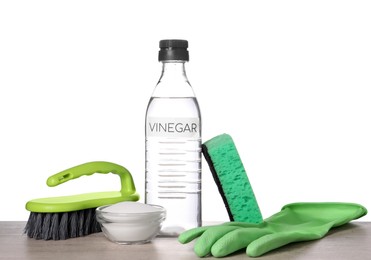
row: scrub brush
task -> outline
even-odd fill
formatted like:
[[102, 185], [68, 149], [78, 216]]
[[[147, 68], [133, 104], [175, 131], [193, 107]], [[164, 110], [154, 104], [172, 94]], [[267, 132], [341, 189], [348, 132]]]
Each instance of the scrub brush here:
[[221, 195], [231, 221], [255, 223], [260, 223], [263, 221], [261, 213], [250, 183], [236, 147], [231, 137], [227, 134], [223, 134], [206, 141], [202, 146], [202, 151], [213, 175], [215, 183], [217, 184], [219, 192]]
[[135, 186], [130, 172], [122, 166], [114, 163], [97, 161], [99, 162], [90, 162], [73, 167], [51, 176], [47, 180], [47, 185], [53, 187], [73, 179], [86, 175], [91, 175], [95, 173], [101, 173], [106, 174], [110, 172], [119, 175], [121, 182], [121, 191], [100, 192], [90, 193], [68, 196], [44, 198], [32, 200], [26, 203], [26, 209], [31, 212], [27, 223], [24, 232], [28, 237], [37, 239], [50, 240], [64, 240], [70, 238], [79, 237], [102, 231], [101, 230], [95, 216], [95, 209], [100, 206], [117, 203], [123, 201], [139, 201], [139, 196], [136, 192]]

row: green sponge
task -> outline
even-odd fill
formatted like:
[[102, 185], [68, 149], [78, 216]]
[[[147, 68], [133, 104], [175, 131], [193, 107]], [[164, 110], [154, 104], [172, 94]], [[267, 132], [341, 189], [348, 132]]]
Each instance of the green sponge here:
[[223, 134], [206, 141], [202, 146], [202, 151], [207, 161], [225, 205], [229, 215], [230, 221], [256, 223], [260, 223], [263, 221], [261, 213], [250, 183], [239, 155], [231, 136], [227, 134]]

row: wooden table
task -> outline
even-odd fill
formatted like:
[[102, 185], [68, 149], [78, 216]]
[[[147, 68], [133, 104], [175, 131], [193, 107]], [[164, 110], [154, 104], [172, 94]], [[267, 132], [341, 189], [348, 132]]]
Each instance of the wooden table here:
[[[121, 260], [126, 259], [135, 260], [140, 259], [178, 260], [199, 259], [193, 252], [193, 243], [183, 245], [177, 242], [176, 238], [164, 238], [158, 237], [153, 242], [142, 245], [118, 245], [107, 240], [102, 233], [94, 234], [85, 237], [65, 240], [63, 241], [47, 241], [28, 239], [22, 232], [26, 222], [6, 222], [0, 222], [0, 259], [32, 259], [39, 260], [48, 259], [59, 260], [57, 259], [70, 260], [76, 259], [83, 260], [105, 259], [112, 260], [119, 259]], [[329, 260], [356, 260], [360, 259], [365, 260], [371, 260], [371, 222], [354, 222], [332, 230], [326, 237], [316, 241], [296, 243], [289, 245], [266, 254], [261, 257], [257, 258], [262, 260], [271, 259], [278, 260], [283, 259], [288, 260], [292, 259]], [[224, 259], [248, 259], [250, 258], [242, 251]], [[216, 259], [209, 256], [208, 259]]]

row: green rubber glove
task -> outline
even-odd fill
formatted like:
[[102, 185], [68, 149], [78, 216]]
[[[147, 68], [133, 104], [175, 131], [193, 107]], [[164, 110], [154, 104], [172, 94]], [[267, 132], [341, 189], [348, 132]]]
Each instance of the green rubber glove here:
[[223, 257], [228, 255], [241, 249], [246, 248], [247, 255], [254, 257], [260, 256], [267, 252], [293, 242], [315, 240], [324, 237], [331, 228], [339, 226], [361, 217], [367, 214], [367, 209], [359, 204], [345, 203], [293, 203], [283, 207], [281, 211], [268, 218], [262, 223], [258, 224], [254, 224], [239, 222], [230, 222], [219, 225], [200, 227], [183, 232], [178, 239], [182, 244], [187, 243], [198, 237], [194, 247], [195, 252], [200, 258], [211, 254], [215, 257]]

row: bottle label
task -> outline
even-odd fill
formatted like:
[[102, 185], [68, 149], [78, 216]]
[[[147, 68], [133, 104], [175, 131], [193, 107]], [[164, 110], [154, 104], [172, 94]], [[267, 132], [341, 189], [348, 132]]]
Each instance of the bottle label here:
[[199, 118], [166, 118], [148, 117], [146, 124], [146, 132], [147, 136], [158, 137], [200, 137], [200, 122]]

